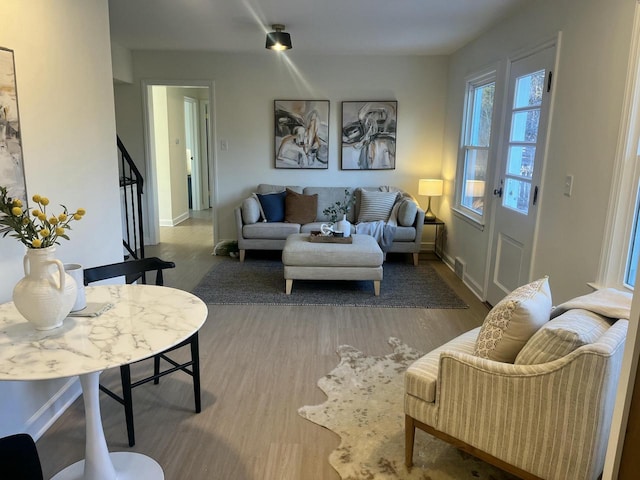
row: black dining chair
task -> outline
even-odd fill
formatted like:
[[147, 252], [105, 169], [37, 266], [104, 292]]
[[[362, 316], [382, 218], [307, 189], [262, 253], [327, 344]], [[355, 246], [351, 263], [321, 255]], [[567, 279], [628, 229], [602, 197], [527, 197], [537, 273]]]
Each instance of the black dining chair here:
[[[132, 397], [132, 389], [151, 381], [158, 384], [161, 377], [180, 370], [192, 376], [195, 402], [195, 410], [198, 414], [201, 410], [200, 374], [198, 332], [189, 338], [175, 346], [153, 356], [154, 364], [153, 374], [142, 379], [132, 382], [131, 377], [130, 364], [120, 366], [122, 389], [122, 398], [102, 385], [98, 388], [124, 406], [129, 446], [132, 447], [135, 443]], [[84, 269], [84, 285], [102, 280], [124, 276], [128, 284], [138, 281], [146, 285], [146, 273], [156, 271], [155, 285], [163, 285], [163, 270], [176, 267], [173, 262], [164, 261], [156, 257], [138, 259]], [[183, 363], [178, 362], [166, 355], [170, 352], [188, 345], [191, 351], [191, 360]], [[166, 369], [161, 370], [161, 359], [169, 364]]]
[[21, 433], [0, 438], [0, 478], [27, 480], [43, 480], [43, 475], [39, 457], [34, 440], [29, 434]]

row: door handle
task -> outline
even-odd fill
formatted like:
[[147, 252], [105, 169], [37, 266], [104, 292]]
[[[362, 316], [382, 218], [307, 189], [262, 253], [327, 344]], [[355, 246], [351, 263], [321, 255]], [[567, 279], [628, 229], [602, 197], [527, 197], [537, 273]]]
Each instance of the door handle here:
[[497, 189], [494, 189], [493, 191], [493, 195], [501, 198], [503, 193], [503, 188], [501, 187]]

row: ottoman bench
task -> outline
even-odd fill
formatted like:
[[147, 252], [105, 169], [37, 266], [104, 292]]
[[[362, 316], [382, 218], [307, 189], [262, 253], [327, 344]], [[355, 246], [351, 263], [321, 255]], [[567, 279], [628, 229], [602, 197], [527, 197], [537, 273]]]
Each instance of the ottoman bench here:
[[380, 292], [380, 283], [383, 278], [383, 254], [375, 239], [370, 235], [355, 234], [351, 236], [353, 243], [316, 243], [309, 240], [309, 234], [293, 234], [287, 237], [282, 254], [282, 260], [284, 265], [285, 293], [290, 295], [294, 280], [372, 280], [374, 284], [374, 293], [377, 297]]

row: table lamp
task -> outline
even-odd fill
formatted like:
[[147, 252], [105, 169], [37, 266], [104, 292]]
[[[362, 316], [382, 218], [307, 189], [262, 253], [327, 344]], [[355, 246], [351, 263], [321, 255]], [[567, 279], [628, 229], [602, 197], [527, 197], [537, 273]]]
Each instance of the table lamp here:
[[428, 204], [427, 209], [425, 213], [425, 221], [432, 222], [436, 220], [436, 216], [431, 210], [431, 197], [436, 196], [442, 196], [443, 192], [443, 179], [419, 179], [419, 185], [418, 194], [421, 196], [428, 196]]
[[471, 199], [471, 207], [475, 210], [480, 210], [482, 209], [485, 191], [485, 180], [467, 180], [465, 183], [465, 189], [464, 196]]

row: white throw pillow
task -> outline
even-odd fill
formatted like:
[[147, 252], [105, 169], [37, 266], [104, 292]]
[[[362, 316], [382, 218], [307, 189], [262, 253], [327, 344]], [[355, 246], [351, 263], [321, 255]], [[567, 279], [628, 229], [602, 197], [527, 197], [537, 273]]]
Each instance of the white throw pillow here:
[[260, 220], [261, 214], [261, 207], [258, 201], [252, 196], [244, 200], [242, 204], [242, 220], [245, 225], [250, 224], [256, 223]]
[[484, 321], [477, 339], [474, 354], [480, 357], [502, 362], [513, 363], [521, 349], [537, 330], [549, 320], [552, 306], [552, 301], [548, 281], [548, 276], [517, 288], [495, 306], [488, 314]]
[[391, 212], [397, 196], [397, 192], [385, 192], [361, 190], [361, 201], [358, 218], [358, 222], [387, 221]]
[[418, 207], [416, 203], [412, 199], [408, 198], [403, 198], [399, 203], [399, 207], [398, 211], [397, 222], [400, 226], [413, 226], [415, 219]]

